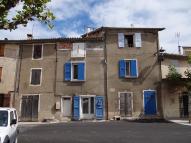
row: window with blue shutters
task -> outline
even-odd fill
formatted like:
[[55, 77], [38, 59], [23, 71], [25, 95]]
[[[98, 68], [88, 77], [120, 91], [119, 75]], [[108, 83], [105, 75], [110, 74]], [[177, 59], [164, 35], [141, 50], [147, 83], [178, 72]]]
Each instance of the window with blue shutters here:
[[85, 79], [85, 62], [70, 62], [72, 61], [65, 63], [65, 64], [64, 68], [65, 67], [64, 71], [65, 77], [65, 81], [84, 81]]
[[122, 78], [137, 78], [138, 76], [137, 61], [136, 59], [121, 59], [119, 62], [119, 77]]

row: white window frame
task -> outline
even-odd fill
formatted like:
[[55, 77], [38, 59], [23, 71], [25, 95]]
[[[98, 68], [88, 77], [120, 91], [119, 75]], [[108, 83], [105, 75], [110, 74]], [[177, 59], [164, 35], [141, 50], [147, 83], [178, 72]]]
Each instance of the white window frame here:
[[[74, 82], [85, 81], [86, 79], [86, 62], [84, 61], [71, 61], [71, 81]], [[84, 80], [73, 79], [73, 64], [78, 64], [79, 63], [84, 63]]]
[[[41, 86], [42, 80], [42, 75], [43, 71], [42, 73], [42, 68], [32, 68], [30, 70], [30, 80], [29, 85], [32, 86]], [[41, 71], [40, 84], [37, 85], [31, 84], [32, 78], [32, 70], [39, 70], [40, 69]]]
[[[72, 97], [70, 96], [61, 96], [61, 101], [60, 99], [61, 103], [61, 108], [62, 118], [63, 116], [64, 118], [63, 113], [64, 110], [62, 104], [63, 106], [63, 99], [66, 98], [70, 98], [71, 105], [71, 109], [72, 109]], [[69, 116], [72, 116], [72, 111], [71, 111], [71, 115]]]
[[123, 93], [130, 93], [131, 95], [131, 99], [132, 111], [132, 115], [130, 116], [133, 116], [134, 107], [133, 104], [133, 92], [129, 91], [121, 91], [123, 92], [118, 92], [118, 98], [119, 102], [117, 103], [119, 103], [118, 107], [119, 111], [119, 116], [120, 114], [120, 94]]
[[[42, 60], [43, 58], [44, 48], [44, 44], [33, 44], [32, 47], [32, 60], [38, 60]], [[34, 46], [37, 45], [42, 45], [42, 49], [41, 58], [35, 59], [34, 59], [33, 54], [34, 56]]]
[[[158, 108], [157, 101], [157, 90], [147, 89], [148, 90], [143, 90], [143, 113], [145, 116], [145, 108], [144, 104], [145, 106], [144, 102], [145, 104], [144, 97], [144, 92], [147, 91], [154, 91], [155, 92], [155, 96], [156, 108], [156, 115], [158, 114], [158, 110], [157, 106]], [[147, 114], [147, 116], [148, 116], [148, 115]], [[152, 115], [151, 114], [151, 116], [152, 116]]]
[[[82, 111], [82, 98], [86, 98], [85, 97], [89, 98], [94, 97], [94, 117], [92, 118], [95, 118], [96, 114], [96, 95], [79, 95], [80, 98], [79, 103], [80, 108], [79, 106], [80, 110], [80, 119], [81, 119], [85, 118], [82, 116], [84, 115]], [[90, 113], [89, 115], [91, 115]]]
[[[125, 69], [125, 78], [138, 78], [139, 77], [139, 71], [138, 71], [138, 60], [137, 59], [124, 59], [125, 60], [125, 62], [127, 61], [136, 60], [136, 69], [137, 69], [136, 73], [137, 72], [137, 77], [135, 77], [130, 75], [128, 76], [128, 75], [126, 75], [126, 69]], [[129, 69], [131, 73], [131, 66], [130, 69]], [[126, 65], [125, 65], [125, 68], [126, 68]], [[126, 64], [126, 63], [125, 64]]]

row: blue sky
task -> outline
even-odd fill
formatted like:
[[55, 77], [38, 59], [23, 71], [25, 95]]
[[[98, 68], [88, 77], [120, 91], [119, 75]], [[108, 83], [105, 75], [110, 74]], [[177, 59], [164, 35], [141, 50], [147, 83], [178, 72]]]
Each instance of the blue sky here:
[[[128, 27], [132, 24], [136, 27], [165, 27], [166, 29], [160, 33], [160, 46], [166, 49], [167, 52], [172, 53], [177, 53], [178, 50], [177, 45], [177, 40], [176, 33], [180, 33], [180, 44], [183, 46], [191, 46], [191, 30], [190, 26], [191, 22], [191, 0], [53, 0], [47, 5], [54, 13], [57, 18], [54, 23], [54, 29], [52, 30], [49, 29], [44, 25], [36, 21], [34, 22], [30, 22], [26, 28], [21, 26], [16, 30], [10, 32], [2, 30], [0, 32], [0, 39], [4, 39], [6, 37], [9, 39], [21, 39], [26, 38], [26, 33], [32, 33], [32, 30], [35, 38], [41, 38], [64, 37], [75, 37], [79, 36], [84, 33], [84, 27], [88, 26], [91, 27], [97, 28], [101, 26]], [[18, 4], [17, 8], [11, 10], [10, 15], [14, 15], [16, 9], [18, 9], [22, 6]]]

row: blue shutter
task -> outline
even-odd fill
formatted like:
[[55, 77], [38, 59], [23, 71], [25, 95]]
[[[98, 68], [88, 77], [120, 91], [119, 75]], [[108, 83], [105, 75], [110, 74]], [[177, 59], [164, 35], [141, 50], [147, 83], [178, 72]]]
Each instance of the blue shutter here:
[[78, 63], [78, 80], [84, 80], [85, 78], [84, 79], [85, 73], [85, 63]]
[[124, 48], [125, 47], [125, 43], [123, 42], [125, 42], [124, 33], [118, 33], [118, 47], [120, 48]]
[[125, 76], [125, 71], [126, 67], [125, 60], [123, 59], [119, 61], [119, 76], [120, 78], [124, 78]]
[[130, 73], [131, 77], [137, 77], [138, 76], [137, 73], [138, 75], [137, 66], [137, 61], [135, 60], [131, 60], [130, 63]]
[[142, 33], [135, 33], [134, 38], [135, 36], [134, 40], [135, 38], [135, 47], [139, 48], [142, 47], [141, 34]]
[[66, 62], [68, 63], [65, 63], [64, 67], [65, 79], [66, 81], [70, 81], [71, 79], [71, 62]]
[[73, 99], [73, 116], [74, 120], [79, 120], [80, 118], [80, 97], [78, 96], [74, 96]]
[[96, 119], [103, 119], [104, 117], [104, 97], [102, 96], [96, 96]]

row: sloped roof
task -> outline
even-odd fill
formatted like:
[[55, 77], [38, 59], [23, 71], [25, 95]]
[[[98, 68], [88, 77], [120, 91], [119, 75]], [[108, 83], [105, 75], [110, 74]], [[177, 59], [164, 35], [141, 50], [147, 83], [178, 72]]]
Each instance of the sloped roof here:
[[140, 30], [153, 31], [161, 31], [165, 29], [166, 28], [151, 28], [141, 27], [143, 28], [139, 27], [100, 27], [90, 32], [83, 34], [82, 37], [84, 37], [88, 35], [90, 35], [103, 30], [139, 30], [142, 31]]
[[47, 38], [43, 39], [34, 39], [28, 40], [30, 39], [16, 40], [0, 40], [0, 43], [5, 44], [20, 44], [35, 43], [49, 43], [64, 42], [81, 42], [92, 41], [90, 42], [97, 41], [103, 41], [103, 38], [101, 37], [82, 37], [84, 38], [80, 37], [73, 37], [69, 38], [49, 38], [45, 39]]

